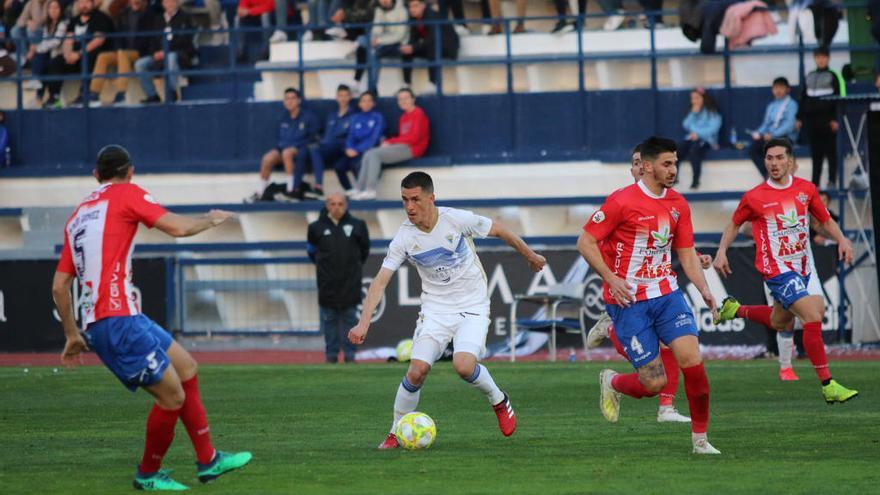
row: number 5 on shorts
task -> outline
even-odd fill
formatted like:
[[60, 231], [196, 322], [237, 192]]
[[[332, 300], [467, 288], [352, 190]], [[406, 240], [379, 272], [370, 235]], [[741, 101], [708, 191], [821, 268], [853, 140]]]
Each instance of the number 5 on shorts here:
[[631, 339], [630, 344], [630, 348], [637, 352], [640, 355], [644, 354], [644, 350], [642, 346], [635, 336], [634, 335]]

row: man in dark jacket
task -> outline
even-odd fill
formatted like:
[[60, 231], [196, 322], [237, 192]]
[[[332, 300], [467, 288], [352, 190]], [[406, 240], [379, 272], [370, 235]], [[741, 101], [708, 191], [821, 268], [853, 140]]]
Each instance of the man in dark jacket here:
[[812, 182], [819, 188], [824, 160], [828, 159], [828, 186], [833, 188], [837, 178], [837, 135], [838, 127], [836, 105], [834, 101], [825, 101], [823, 97], [841, 94], [840, 83], [835, 73], [829, 69], [830, 56], [827, 48], [819, 47], [813, 53], [816, 69], [806, 76], [798, 111], [796, 124], [798, 129], [803, 128], [809, 141], [812, 160]]
[[[400, 47], [403, 63], [411, 63], [414, 57], [425, 58], [433, 62], [437, 53], [437, 35], [435, 31], [439, 28], [440, 52], [441, 58], [456, 60], [459, 49], [459, 38], [451, 24], [440, 25], [428, 22], [445, 20], [433, 10], [426, 8], [425, 0], [409, 0], [408, 7], [411, 23], [409, 41]], [[429, 70], [429, 78], [432, 85], [436, 83], [439, 67], [431, 66]], [[404, 76], [404, 81], [407, 85], [411, 85], [411, 67], [403, 68]], [[429, 93], [434, 88], [427, 88]]]
[[341, 331], [345, 362], [354, 362], [356, 347], [344, 336], [358, 321], [357, 307], [362, 300], [362, 267], [369, 254], [370, 239], [365, 222], [350, 215], [347, 210], [347, 200], [341, 192], [328, 195], [319, 219], [308, 226], [308, 255], [316, 265], [321, 329], [325, 337], [326, 362], [337, 363]]
[[157, 16], [151, 30], [155, 31], [164, 32], [164, 37], [167, 42], [167, 55], [164, 50], [162, 37], [151, 38], [148, 44], [147, 53], [135, 62], [135, 69], [140, 75], [140, 84], [147, 98], [141, 102], [146, 104], [157, 103], [161, 101], [153, 82], [154, 75], [148, 73], [162, 70], [167, 63], [169, 75], [167, 82], [172, 100], [177, 102], [177, 87], [180, 69], [191, 67], [196, 54], [193, 42], [193, 33], [194, 25], [189, 15], [180, 9], [180, 0], [162, 0], [164, 12], [161, 16]]

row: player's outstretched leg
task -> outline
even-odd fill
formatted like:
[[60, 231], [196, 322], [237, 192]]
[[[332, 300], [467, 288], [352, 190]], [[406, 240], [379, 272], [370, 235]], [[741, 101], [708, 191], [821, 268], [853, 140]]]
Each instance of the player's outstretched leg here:
[[160, 469], [162, 460], [173, 441], [175, 426], [178, 419], [185, 399], [180, 380], [173, 366], [169, 366], [164, 371], [159, 382], [143, 388], [156, 398], [147, 419], [145, 448], [142, 458], [134, 478], [133, 485], [135, 489], [150, 491], [177, 491], [188, 490], [186, 486], [174, 480], [168, 475], [168, 471]]
[[[623, 394], [637, 399], [656, 396], [666, 384], [664, 371], [661, 359], [657, 357], [639, 368], [636, 373], [618, 374], [609, 369], [602, 370], [599, 375], [600, 393], [600, 409], [604, 417], [610, 422], [616, 422], [619, 417], [619, 395]], [[651, 352], [657, 353], [659, 348]]]
[[426, 362], [414, 358], [410, 363], [407, 373], [401, 382], [398, 388], [394, 403], [393, 412], [393, 419], [390, 432], [378, 447], [380, 450], [395, 449], [400, 446], [395, 435], [395, 430], [398, 422], [405, 415], [416, 410], [420, 399], [420, 390], [424, 381], [430, 370], [430, 365]]
[[674, 406], [674, 400], [677, 394], [680, 370], [672, 350], [667, 347], [661, 347], [660, 354], [666, 376], [666, 384], [660, 392], [659, 397], [659, 404], [657, 422], [668, 422], [687, 423], [692, 422], [690, 418], [679, 413]]
[[794, 347], [794, 335], [793, 331], [780, 331], [776, 333], [776, 338], [779, 351], [778, 361], [780, 366], [779, 375], [780, 381], [797, 381], [799, 378], [794, 371], [792, 365], [792, 355]]
[[453, 356], [453, 366], [460, 377], [482, 392], [492, 406], [497, 418], [499, 427], [504, 436], [511, 436], [517, 428], [517, 419], [508, 395], [497, 386], [486, 367], [477, 362], [476, 356], [468, 352], [456, 352]]
[[604, 340], [609, 337], [609, 329], [613, 323], [607, 312], [603, 312], [597, 321], [587, 334], [587, 340], [586, 347], [589, 349], [593, 349], [599, 346], [602, 342]]

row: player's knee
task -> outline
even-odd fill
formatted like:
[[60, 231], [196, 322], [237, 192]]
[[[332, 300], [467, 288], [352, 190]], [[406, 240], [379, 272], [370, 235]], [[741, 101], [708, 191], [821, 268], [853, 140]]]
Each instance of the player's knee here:
[[406, 378], [408, 382], [414, 385], [422, 385], [427, 377], [431, 366], [424, 365], [420, 365], [415, 363], [411, 363], [409, 370], [407, 371]]
[[180, 390], [169, 393], [164, 396], [159, 398], [157, 401], [160, 407], [167, 410], [176, 410], [181, 408], [185, 401], [185, 393], [181, 388]]
[[662, 389], [666, 386], [667, 381], [665, 376], [661, 377], [651, 378], [639, 378], [643, 386], [646, 390], [652, 394], [659, 394]]
[[454, 363], [454, 368], [456, 372], [462, 379], [467, 380], [474, 374], [475, 368], [475, 364], [471, 363]]

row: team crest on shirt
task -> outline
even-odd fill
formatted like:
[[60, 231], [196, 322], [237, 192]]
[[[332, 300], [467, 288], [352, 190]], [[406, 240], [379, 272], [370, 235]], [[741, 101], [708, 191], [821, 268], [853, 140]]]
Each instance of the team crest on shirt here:
[[656, 243], [655, 247], [665, 247], [669, 243], [670, 239], [670, 230], [668, 226], [665, 226], [662, 231], [652, 231], [651, 234]]
[[604, 212], [600, 211], [602, 210], [597, 210], [593, 215], [591, 220], [595, 223], [601, 223], [605, 218]]
[[673, 206], [670, 210], [670, 214], [674, 220], [675, 221], [677, 222], [679, 219], [680, 215], [676, 208], [674, 207]]
[[809, 198], [804, 192], [800, 192], [796, 197], [802, 204], [802, 205], [806, 205], [807, 202]]
[[349, 224], [347, 224], [343, 226], [343, 231], [346, 236], [346, 237], [350, 237], [351, 234], [353, 230], [353, 226]]

